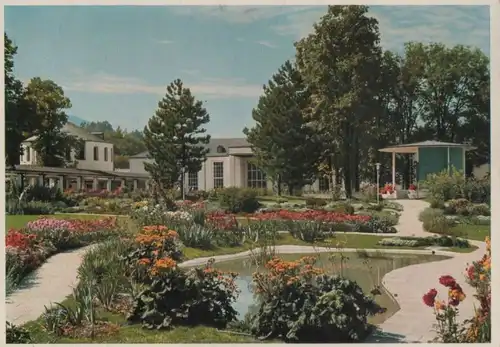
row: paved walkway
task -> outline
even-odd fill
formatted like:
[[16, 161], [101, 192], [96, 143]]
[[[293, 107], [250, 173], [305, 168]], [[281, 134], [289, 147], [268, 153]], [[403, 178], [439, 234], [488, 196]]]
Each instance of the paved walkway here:
[[18, 289], [6, 298], [6, 320], [18, 325], [37, 319], [45, 311], [45, 306], [49, 306], [53, 303], [63, 301], [68, 295], [72, 294], [73, 287], [77, 282], [77, 270], [81, 262], [82, 256], [93, 246], [89, 246], [69, 252], [60, 253], [50, 258], [38, 269], [33, 274], [27, 285]]
[[[436, 262], [426, 263], [400, 268], [390, 272], [384, 276], [382, 281], [387, 290], [394, 296], [400, 307], [399, 311], [379, 326], [380, 332], [372, 337], [372, 342], [406, 342], [413, 343], [420, 342], [425, 343], [435, 338], [434, 326], [435, 320], [432, 309], [424, 305], [421, 297], [431, 288], [437, 289], [440, 297], [445, 300], [447, 296], [447, 289], [440, 285], [438, 280], [441, 275], [451, 275], [459, 282], [468, 298], [460, 304], [460, 318], [465, 319], [472, 317], [474, 313], [474, 289], [465, 283], [465, 269], [468, 263], [479, 260], [485, 252], [485, 243], [476, 241], [469, 241], [479, 248], [472, 253], [457, 253], [453, 258]], [[418, 219], [419, 213], [429, 205], [425, 202], [420, 200], [400, 200], [399, 202], [405, 208], [401, 215], [399, 225], [396, 226], [399, 235], [425, 237], [433, 234], [424, 231], [421, 223]]]

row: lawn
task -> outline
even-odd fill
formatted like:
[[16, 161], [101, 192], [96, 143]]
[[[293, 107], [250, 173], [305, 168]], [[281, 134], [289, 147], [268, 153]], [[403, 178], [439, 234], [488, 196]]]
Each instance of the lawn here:
[[[119, 330], [112, 334], [105, 336], [99, 336], [93, 340], [90, 338], [84, 338], [58, 337], [48, 333], [42, 327], [42, 318], [29, 322], [24, 325], [30, 332], [32, 338], [37, 344], [56, 343], [162, 343], [202, 343], [208, 341], [211, 343], [257, 343], [260, 341], [248, 336], [221, 332], [214, 328], [201, 326], [193, 327], [177, 327], [168, 331], [145, 330], [139, 324], [122, 326], [126, 323], [125, 317], [121, 314], [99, 311], [97, 315], [99, 319], [120, 325]], [[74, 306], [74, 300], [70, 297], [62, 302], [66, 306]]]
[[484, 225], [462, 224], [458, 224], [451, 229], [451, 233], [456, 236], [472, 240], [483, 241], [485, 240], [486, 236], [490, 236], [491, 230], [491, 225]]

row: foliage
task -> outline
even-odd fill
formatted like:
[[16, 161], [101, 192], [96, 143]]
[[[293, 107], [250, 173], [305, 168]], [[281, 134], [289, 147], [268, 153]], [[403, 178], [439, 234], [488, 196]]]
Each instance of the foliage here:
[[185, 224], [181, 224], [176, 227], [176, 230], [179, 235], [180, 239], [185, 246], [204, 250], [213, 248], [216, 235], [215, 231], [211, 228], [207, 226], [203, 226], [195, 223], [187, 223]]
[[22, 327], [17, 326], [7, 321], [6, 322], [6, 343], [9, 344], [23, 344], [32, 343], [31, 337], [29, 331]]
[[[355, 177], [359, 177], [357, 173], [361, 147], [372, 134], [370, 130], [373, 123], [373, 110], [376, 106], [376, 98], [379, 87], [378, 79], [381, 68], [381, 49], [379, 45], [379, 33], [376, 19], [367, 15], [368, 6], [328, 6], [327, 12], [315, 25], [312, 33], [295, 44], [297, 52], [296, 57], [298, 69], [311, 94], [311, 104], [305, 119], [318, 134], [325, 145], [322, 152], [324, 159], [332, 157], [333, 167], [341, 169], [345, 184], [345, 193], [348, 198], [352, 196], [352, 189], [356, 186]], [[334, 45], [335, 49], [330, 49]]]
[[202, 126], [209, 122], [209, 116], [201, 101], [197, 101], [188, 88], [184, 87], [182, 81], [178, 79], [170, 84], [164, 97], [159, 101], [157, 111], [150, 119], [144, 130], [144, 141], [150, 157], [154, 162], [145, 164], [145, 169], [153, 178], [160, 188], [169, 188], [180, 180], [181, 196], [184, 189], [185, 173], [199, 171], [208, 151], [205, 146], [210, 140], [210, 135], [203, 135], [206, 131]]
[[54, 167], [64, 167], [68, 162], [67, 155], [72, 148], [76, 148], [77, 142], [76, 138], [69, 134], [63, 131], [63, 126], [68, 122], [68, 117], [64, 110], [71, 108], [71, 101], [65, 96], [62, 88], [54, 82], [50, 80], [44, 80], [37, 77], [31, 79], [26, 88], [26, 99], [39, 121], [40, 126], [37, 130], [36, 137], [32, 144], [33, 148], [37, 153], [37, 164], [41, 166]]
[[306, 207], [311, 208], [317, 208], [322, 207], [327, 205], [327, 203], [325, 199], [310, 197], [306, 199]]
[[376, 244], [384, 246], [407, 247], [414, 247], [433, 246], [448, 247], [469, 248], [470, 246], [468, 240], [444, 235], [439, 236], [431, 236], [423, 238], [419, 237], [397, 237], [385, 238], [381, 240]]
[[280, 338], [290, 342], [352, 342], [362, 340], [370, 330], [367, 321], [368, 316], [377, 312], [378, 308], [372, 299], [364, 295], [363, 291], [355, 282], [336, 276], [325, 275], [321, 269], [314, 267], [316, 259], [312, 257], [304, 257], [297, 261], [288, 262], [278, 258], [274, 258], [266, 264], [267, 272], [255, 272], [253, 282], [255, 286], [255, 292], [258, 298], [258, 309], [251, 319], [251, 329], [253, 333], [263, 339], [270, 338]]
[[444, 210], [445, 214], [453, 215], [472, 216], [476, 216], [480, 215], [485, 216], [490, 216], [490, 206], [484, 203], [480, 204], [476, 204], [472, 203], [466, 199], [461, 198], [457, 199], [450, 200], [444, 204]]
[[10, 215], [49, 215], [54, 214], [55, 210], [54, 206], [51, 202], [31, 201], [20, 201], [17, 199], [11, 199], [6, 201], [6, 213]]
[[439, 173], [429, 175], [424, 183], [429, 192], [430, 198], [437, 201], [441, 201], [445, 202], [449, 200], [460, 199], [465, 199], [474, 203], [489, 203], [490, 199], [491, 185], [490, 178], [488, 177], [478, 180], [474, 178], [465, 178], [463, 172], [453, 169], [450, 175], [446, 170]]
[[419, 220], [423, 222], [423, 226], [424, 230], [432, 233], [443, 234], [449, 234], [451, 228], [453, 224], [453, 221], [449, 219], [444, 216], [444, 212], [439, 209], [427, 208], [421, 212], [419, 216]]
[[172, 258], [158, 258], [155, 262], [145, 264], [147, 274], [150, 278], [150, 286], [140, 293], [134, 303], [133, 312], [127, 319], [132, 322], [141, 322], [146, 329], [168, 329], [176, 325], [205, 325], [223, 328], [230, 322], [236, 319], [237, 313], [232, 306], [237, 296], [236, 286], [234, 280], [237, 275], [233, 273], [224, 273], [213, 268], [212, 262], [208, 262], [205, 268], [196, 268], [188, 270], [182, 270]]
[[238, 212], [252, 213], [256, 211], [260, 206], [257, 197], [258, 192], [254, 189], [249, 188], [245, 188], [230, 187], [217, 190], [217, 199], [221, 208], [226, 211], [232, 213], [240, 213]]
[[[263, 94], [259, 99], [258, 105], [252, 110], [252, 116], [256, 123], [252, 129], [244, 128], [244, 133], [253, 150], [256, 165], [265, 172], [267, 177], [272, 179], [278, 187], [278, 195], [281, 195], [281, 187], [283, 183], [287, 186], [289, 195], [293, 195], [295, 189], [311, 183], [316, 173], [315, 166], [321, 149], [319, 140], [313, 129], [307, 126], [304, 116], [305, 109], [308, 107], [310, 94], [299, 73], [290, 61], [286, 61], [272, 77], [264, 89]], [[282, 125], [286, 123], [286, 128]]]

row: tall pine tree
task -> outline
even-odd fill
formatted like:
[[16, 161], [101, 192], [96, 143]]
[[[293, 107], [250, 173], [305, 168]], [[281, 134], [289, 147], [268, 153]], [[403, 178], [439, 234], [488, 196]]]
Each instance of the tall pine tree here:
[[145, 168], [151, 175], [153, 179], [162, 188], [172, 187], [176, 183], [180, 183], [181, 194], [184, 195], [184, 173], [193, 172], [198, 172], [201, 168], [207, 153], [206, 145], [210, 139], [210, 135], [203, 135], [207, 132], [202, 126], [209, 122], [209, 116], [201, 101], [197, 101], [189, 89], [184, 87], [181, 80], [177, 79], [168, 86], [166, 94], [158, 104], [158, 108], [154, 115], [149, 119], [148, 124], [144, 129], [144, 141], [152, 163], [145, 163]]
[[257, 124], [251, 129], [244, 128], [244, 132], [253, 150], [257, 166], [278, 184], [278, 194], [282, 183], [286, 184], [291, 195], [295, 189], [311, 183], [317, 173], [315, 168], [319, 155], [320, 147], [313, 130], [308, 127], [304, 121], [303, 113], [309, 103], [309, 93], [299, 73], [290, 62], [286, 61], [264, 88], [264, 94], [260, 97], [257, 107], [252, 111], [252, 116]]

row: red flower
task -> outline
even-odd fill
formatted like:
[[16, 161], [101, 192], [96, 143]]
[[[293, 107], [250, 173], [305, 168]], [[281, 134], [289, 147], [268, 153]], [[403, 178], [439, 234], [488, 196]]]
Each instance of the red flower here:
[[416, 190], [416, 186], [414, 184], [410, 184], [409, 186], [409, 190]]
[[435, 299], [437, 295], [437, 290], [435, 289], [431, 289], [430, 291], [423, 296], [423, 303], [430, 307], [434, 307], [435, 301]]
[[451, 276], [449, 275], [444, 275], [439, 278], [439, 283], [446, 287], [451, 288], [453, 288], [457, 286], [456, 280]]

